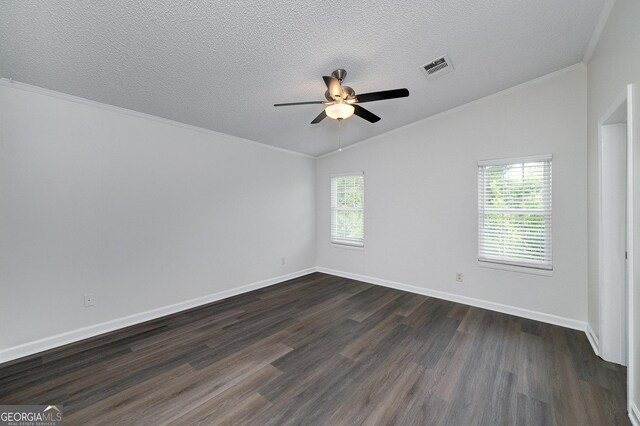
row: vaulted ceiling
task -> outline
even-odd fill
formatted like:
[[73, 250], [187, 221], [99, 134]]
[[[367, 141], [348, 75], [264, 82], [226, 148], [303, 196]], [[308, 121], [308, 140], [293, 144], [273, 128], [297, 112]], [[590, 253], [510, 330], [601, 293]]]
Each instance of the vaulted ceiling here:
[[[56, 0], [15, 0], [3, 2], [0, 18], [0, 76], [18, 81], [312, 155], [319, 155], [338, 148], [338, 123], [330, 118], [314, 126], [309, 123], [323, 108], [319, 105], [273, 108], [274, 103], [323, 99], [326, 88], [321, 77], [340, 67], [349, 71], [345, 83], [360, 93], [405, 87], [412, 93], [408, 98], [369, 103], [365, 106], [383, 119], [374, 125], [354, 116], [342, 122], [341, 144], [348, 145], [580, 62], [584, 55], [605, 0], [440, 0], [422, 1], [354, 0], [305, 2], [298, 0], [169, 1], [113, 0], [109, 2]], [[446, 52], [456, 71], [429, 82], [419, 67]]]

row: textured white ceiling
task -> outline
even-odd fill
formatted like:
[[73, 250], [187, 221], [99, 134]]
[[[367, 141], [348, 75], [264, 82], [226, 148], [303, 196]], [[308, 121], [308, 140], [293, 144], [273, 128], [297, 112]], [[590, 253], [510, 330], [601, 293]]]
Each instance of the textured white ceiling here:
[[[114, 0], [110, 1], [14, 0], [0, 4], [0, 72], [3, 77], [312, 155], [318, 155], [337, 149], [337, 121], [326, 119], [318, 125], [308, 124], [321, 110], [321, 105], [274, 108], [273, 103], [323, 99], [325, 87], [321, 78], [340, 66], [349, 71], [345, 83], [359, 93], [405, 87], [412, 93], [409, 98], [363, 104], [383, 119], [374, 125], [354, 116], [342, 123], [342, 144], [348, 145], [581, 61], [605, 0], [542, 0], [320, 1], [280, 0], [174, 1]], [[434, 81], [427, 81], [419, 66], [446, 52], [457, 70]]]

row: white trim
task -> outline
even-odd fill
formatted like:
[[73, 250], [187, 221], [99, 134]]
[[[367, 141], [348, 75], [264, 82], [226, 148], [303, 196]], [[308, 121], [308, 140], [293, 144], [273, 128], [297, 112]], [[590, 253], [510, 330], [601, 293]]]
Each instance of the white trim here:
[[529, 274], [534, 275], [553, 277], [553, 269], [543, 269], [534, 267], [522, 266], [513, 264], [505, 263], [494, 262], [486, 260], [478, 260], [478, 267], [492, 269]]
[[503, 165], [519, 163], [528, 163], [543, 162], [552, 161], [553, 157], [552, 154], [543, 154], [539, 155], [535, 155], [523, 157], [507, 158], [481, 160], [476, 163], [480, 167], [496, 165]]
[[243, 293], [269, 286], [315, 272], [316, 268], [312, 267], [276, 277], [252, 283], [178, 303], [136, 314], [77, 329], [5, 349], [0, 351], [0, 364], [9, 361], [57, 347], [144, 322], [210, 303]]
[[598, 356], [600, 355], [599, 345], [599, 341], [598, 337], [592, 328], [590, 324], [587, 323], [586, 334], [589, 341], [595, 354]]
[[628, 407], [630, 414], [635, 408], [636, 426], [640, 421], [640, 416], [635, 402], [636, 398], [635, 380], [639, 361], [635, 355], [635, 328], [634, 319], [636, 314], [634, 301], [637, 282], [640, 281], [635, 271], [636, 256], [635, 251], [640, 242], [635, 238], [637, 221], [635, 204], [640, 202], [635, 193], [637, 189], [633, 186], [636, 171], [640, 168], [640, 160], [636, 152], [640, 144], [640, 110], [637, 103], [640, 98], [640, 87], [636, 84], [628, 84], [627, 89], [627, 143], [628, 167], [628, 201], [627, 212], [628, 230], [627, 239], [628, 265], [627, 310], [628, 314], [627, 331], [628, 335], [627, 348], [627, 389]]
[[317, 271], [324, 273], [365, 282], [386, 287], [437, 298], [508, 314], [534, 320], [582, 331], [586, 330], [586, 322], [545, 313], [511, 306], [489, 301], [426, 288], [352, 273], [321, 267], [317, 267]]
[[613, 114], [626, 102], [628, 97], [629, 97], [628, 88], [627, 88], [618, 95], [610, 105], [605, 112], [598, 121], [598, 125], [601, 126], [607, 124], [616, 124], [607, 122]]
[[329, 175], [330, 177], [331, 178], [336, 177], [355, 176], [360, 176], [360, 175], [364, 176], [365, 174], [364, 170], [360, 170], [362, 171], [351, 172], [333, 173]]
[[640, 426], [640, 411], [636, 405], [635, 403], [631, 402], [629, 406], [628, 415], [632, 425], [635, 426]]
[[[314, 156], [235, 136], [187, 124], [164, 118], [83, 98], [5, 78], [0, 78], [0, 86], [10, 87], [76, 103], [90, 106], [135, 117], [142, 118], [202, 133], [224, 137], [230, 140], [238, 141], [256, 146], [310, 159], [318, 159], [337, 154], [342, 151], [335, 150], [322, 155]], [[444, 115], [456, 112], [485, 101], [508, 94], [531, 85], [554, 78], [585, 66], [583, 61], [573, 65], [506, 89], [469, 102], [465, 104], [440, 112], [425, 118], [388, 131], [342, 148], [343, 151], [414, 126], [426, 121], [432, 120]]]
[[640, 426], [640, 411], [634, 402], [631, 402], [629, 405], [628, 415], [631, 422], [633, 426]]
[[[598, 215], [597, 219], [598, 225], [598, 295], [599, 329], [603, 338], [600, 356], [607, 361], [624, 365], [626, 356], [623, 348], [628, 342], [628, 336], [621, 336], [618, 343], [615, 335], [611, 337], [609, 321], [617, 322], [615, 319], [605, 317], [602, 312], [619, 312], [619, 301], [611, 300], [611, 297], [603, 298], [605, 281], [605, 251], [604, 246], [605, 242], [604, 201], [603, 181], [604, 175], [604, 163], [605, 141], [603, 135], [603, 128], [611, 115], [626, 102], [627, 96], [626, 92], [616, 97], [614, 103], [608, 108], [606, 113], [598, 121]], [[633, 195], [632, 169], [633, 163], [629, 148], [630, 144], [628, 139], [626, 145], [626, 163], [627, 175], [625, 183], [627, 187], [625, 199], [627, 217], [625, 227], [628, 259], [626, 265], [626, 286], [632, 278], [631, 271], [631, 264], [632, 220], [631, 214]], [[613, 329], [620, 330], [616, 323]]]
[[364, 245], [343, 244], [334, 242], [335, 241], [330, 241], [331, 246], [335, 248], [338, 248], [351, 250], [364, 251]]
[[614, 4], [616, 0], [606, 0], [606, 3], [604, 5], [592, 34], [588, 45], [582, 61], [585, 65], [589, 62], [599, 42], [601, 36]]
[[467, 108], [484, 102], [499, 97], [515, 92], [523, 88], [542, 82], [549, 80], [564, 74], [585, 67], [584, 63], [580, 62], [570, 66], [534, 79], [489, 95], [480, 98], [467, 103], [435, 114], [425, 118], [388, 131], [358, 142], [346, 146], [341, 148], [342, 151], [335, 150], [322, 155], [314, 157], [318, 159], [338, 154], [347, 150], [376, 140], [387, 136], [438, 118], [449, 114], [458, 112]]
[[[630, 419], [637, 425], [639, 418], [637, 408], [635, 404], [636, 391], [634, 387], [636, 371], [638, 361], [634, 353], [635, 344], [634, 317], [635, 313], [634, 300], [637, 283], [640, 279], [635, 271], [636, 255], [636, 248], [640, 243], [635, 236], [639, 220], [636, 216], [637, 209], [636, 204], [640, 203], [634, 185], [635, 175], [640, 169], [640, 156], [636, 154], [640, 141], [638, 137], [640, 126], [637, 103], [640, 93], [636, 84], [629, 84], [621, 94], [617, 96], [598, 122], [598, 185], [599, 198], [598, 217], [598, 231], [601, 238], [603, 232], [602, 211], [602, 126], [609, 123], [609, 119], [623, 103], [627, 101], [627, 238], [627, 292], [626, 296], [627, 304], [627, 404]], [[598, 277], [598, 289], [601, 294], [603, 279], [602, 272]], [[602, 250], [600, 246], [598, 263], [602, 263]], [[601, 314], [603, 300], [600, 296], [598, 300]], [[635, 409], [636, 420], [632, 417], [633, 409]], [[599, 322], [603, 323], [603, 318], [600, 314]], [[597, 244], [602, 245], [602, 237]], [[601, 333], [605, 330], [600, 326]]]
[[0, 78], [0, 86], [8, 87], [39, 94], [71, 102], [101, 109], [113, 112], [149, 120], [205, 134], [223, 137], [232, 141], [246, 143], [255, 146], [280, 152], [312, 159], [316, 157], [307, 154], [282, 148], [216, 131], [148, 114], [99, 102], [76, 96], [71, 95], [5, 78]]
[[586, 322], [531, 310], [524, 309], [489, 301], [454, 294], [367, 276], [337, 270], [323, 267], [313, 267], [269, 279], [253, 283], [179, 303], [87, 327], [82, 328], [20, 345], [0, 351], [0, 364], [9, 361], [102, 334], [217, 301], [226, 298], [303, 276], [315, 272], [319, 272], [400, 290], [464, 304], [569, 328], [585, 332], [595, 351], [597, 348], [588, 331], [595, 335]]

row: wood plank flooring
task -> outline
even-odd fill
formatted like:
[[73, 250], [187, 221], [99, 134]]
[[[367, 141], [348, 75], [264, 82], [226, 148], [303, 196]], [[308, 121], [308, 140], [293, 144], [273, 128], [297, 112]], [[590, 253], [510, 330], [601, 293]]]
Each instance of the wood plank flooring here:
[[584, 333], [503, 314], [317, 273], [8, 363], [0, 365], [0, 404], [64, 404], [65, 424], [160, 424], [343, 425], [619, 425], [629, 424], [626, 412], [626, 369], [595, 357]]

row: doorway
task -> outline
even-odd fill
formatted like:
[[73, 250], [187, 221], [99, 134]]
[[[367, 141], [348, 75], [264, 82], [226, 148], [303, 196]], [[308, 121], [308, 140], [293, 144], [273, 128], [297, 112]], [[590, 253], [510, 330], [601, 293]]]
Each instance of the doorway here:
[[640, 388], [640, 375], [636, 373], [640, 352], [640, 313], [633, 307], [640, 306], [640, 274], [634, 271], [640, 266], [640, 107], [640, 91], [637, 85], [629, 84], [599, 121], [599, 190], [600, 195], [599, 216], [599, 290], [598, 294], [599, 308], [599, 354], [603, 359], [627, 366], [627, 396], [629, 413], [637, 413], [635, 392]]
[[600, 124], [600, 269], [600, 296], [599, 300], [600, 320], [600, 355], [605, 360], [627, 366], [627, 325], [628, 319], [626, 302], [628, 290], [627, 251], [627, 208], [629, 201], [627, 197], [627, 102], [625, 98]]

